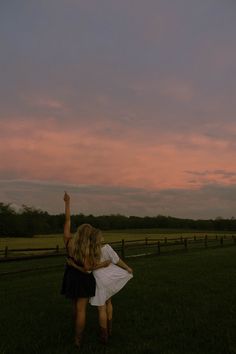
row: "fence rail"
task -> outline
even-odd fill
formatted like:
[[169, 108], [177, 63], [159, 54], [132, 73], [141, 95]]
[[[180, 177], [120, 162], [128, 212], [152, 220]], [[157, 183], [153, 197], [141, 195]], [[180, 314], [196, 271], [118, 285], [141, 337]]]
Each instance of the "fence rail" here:
[[[185, 250], [197, 248], [218, 247], [222, 247], [226, 245], [236, 245], [236, 235], [218, 235], [214, 236], [206, 235], [203, 237], [186, 237], [180, 236], [176, 238], [169, 238], [165, 237], [156, 239], [145, 237], [144, 239], [128, 240], [123, 239], [119, 241], [111, 242], [110, 243], [115, 250], [119, 253], [122, 258], [136, 257], [142, 255], [159, 254], [167, 252]], [[66, 254], [65, 248], [58, 245], [54, 247], [46, 248], [36, 248], [10, 249], [7, 245], [4, 249], [0, 250], [0, 262], [13, 261], [27, 259], [61, 256]]]

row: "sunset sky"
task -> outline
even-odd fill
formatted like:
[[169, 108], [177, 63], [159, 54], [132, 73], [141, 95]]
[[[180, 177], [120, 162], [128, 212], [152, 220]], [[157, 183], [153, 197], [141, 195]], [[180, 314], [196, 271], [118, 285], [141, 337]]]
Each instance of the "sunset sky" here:
[[63, 212], [63, 193], [66, 189], [72, 195], [72, 213], [96, 214], [155, 215], [159, 214], [190, 218], [236, 217], [236, 1], [208, 0], [31, 0], [2, 0], [0, 6], [0, 65], [1, 69], [0, 90], [0, 202], [11, 203], [17, 207], [25, 204], [54, 213]]

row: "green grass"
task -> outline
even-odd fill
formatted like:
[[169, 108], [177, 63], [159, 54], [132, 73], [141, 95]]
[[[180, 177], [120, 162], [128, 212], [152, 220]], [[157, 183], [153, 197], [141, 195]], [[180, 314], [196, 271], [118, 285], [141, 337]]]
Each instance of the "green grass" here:
[[[235, 275], [236, 263], [236, 247], [228, 247], [170, 255], [134, 259], [128, 261], [134, 270], [134, 277], [121, 292], [114, 296], [113, 302], [114, 308], [114, 334], [106, 350], [97, 341], [97, 312], [95, 307], [89, 307], [84, 346], [80, 353], [85, 354], [99, 353], [114, 354], [129, 353], [142, 354], [156, 353], [163, 354], [236, 354], [235, 330], [236, 326], [236, 279]], [[1, 305], [0, 318], [0, 354], [71, 354], [79, 352], [73, 347], [73, 328], [71, 314], [71, 304], [59, 294], [63, 270], [64, 259], [61, 258], [61, 268], [44, 271], [37, 271], [0, 277], [1, 286], [0, 301]], [[60, 258], [37, 260], [39, 266], [46, 266], [58, 263]], [[11, 267], [19, 267], [21, 262], [14, 262]], [[37, 263], [30, 261], [33, 268]]]
[[[32, 270], [39, 269], [55, 268], [57, 267], [63, 269], [64, 264], [66, 259], [65, 256], [57, 256], [59, 257], [40, 258], [13, 261], [5, 262], [0, 263], [0, 275], [7, 272], [21, 272], [27, 270], [34, 271]], [[0, 280], [1, 282], [1, 277]]]
[[[151, 229], [136, 229], [134, 230], [125, 230], [103, 231], [104, 238], [106, 242], [113, 242], [120, 241], [123, 239], [127, 241], [130, 240], [144, 240], [147, 236], [150, 240], [153, 239], [176, 238], [181, 236], [186, 237], [192, 237], [196, 234], [196, 237], [202, 237], [207, 234], [213, 237], [216, 235], [230, 235], [234, 233], [230, 232], [222, 232], [196, 231], [196, 232], [189, 230], [173, 230]], [[56, 234], [54, 235], [38, 235], [31, 238], [17, 237], [0, 237], [0, 251], [2, 250], [8, 245], [9, 249], [40, 248], [44, 248], [50, 247], [55, 248], [58, 244], [60, 248], [64, 247], [62, 234]]]

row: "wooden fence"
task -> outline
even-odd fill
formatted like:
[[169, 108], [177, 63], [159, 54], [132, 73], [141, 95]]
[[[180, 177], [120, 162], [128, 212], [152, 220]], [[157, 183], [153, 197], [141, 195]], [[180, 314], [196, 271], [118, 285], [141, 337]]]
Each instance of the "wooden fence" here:
[[[163, 253], [181, 251], [186, 251], [190, 249], [227, 246], [236, 245], [236, 235], [220, 235], [212, 236], [206, 235], [203, 237], [199, 237], [195, 236], [191, 237], [186, 237], [180, 236], [176, 238], [169, 238], [165, 237], [156, 239], [145, 237], [144, 239], [130, 240], [121, 239], [120, 241], [108, 243], [117, 251], [121, 258], [125, 259], [126, 258], [142, 256], [155, 254], [159, 255]], [[0, 262], [13, 261], [18, 260], [51, 257], [66, 255], [65, 247], [61, 248], [57, 245], [53, 248], [36, 248], [14, 249], [9, 249], [8, 245], [4, 249], [0, 250]]]
[[191, 249], [230, 246], [236, 245], [236, 235], [210, 236], [206, 235], [203, 237], [187, 237], [169, 238], [165, 237], [161, 239], [150, 239], [147, 237], [143, 240], [136, 240], [128, 241], [122, 240], [119, 245], [114, 243], [113, 247], [119, 252], [122, 258], [126, 258], [142, 256], [155, 254], [159, 255], [163, 253], [181, 251], [187, 251]]

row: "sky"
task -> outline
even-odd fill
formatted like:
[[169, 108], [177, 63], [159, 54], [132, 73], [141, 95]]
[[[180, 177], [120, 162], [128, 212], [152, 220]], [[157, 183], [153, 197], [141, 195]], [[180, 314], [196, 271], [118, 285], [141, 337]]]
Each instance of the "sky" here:
[[18, 209], [24, 204], [53, 213], [64, 212], [63, 195], [65, 189], [71, 196], [72, 212], [97, 215], [116, 214], [144, 216], [167, 215], [186, 218], [203, 219], [220, 217], [230, 218], [236, 216], [236, 164], [235, 159], [236, 137], [236, 3], [231, 0], [98, 0], [2, 0], [0, 6], [0, 68], [1, 72], [0, 89], [0, 202], [10, 203]]

